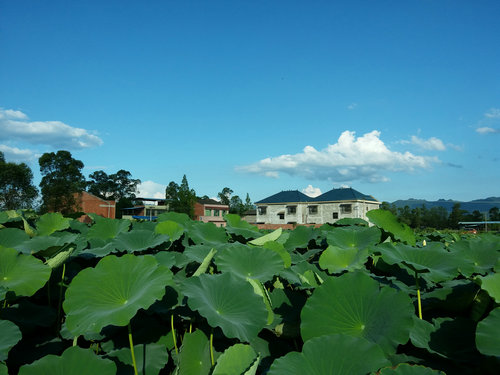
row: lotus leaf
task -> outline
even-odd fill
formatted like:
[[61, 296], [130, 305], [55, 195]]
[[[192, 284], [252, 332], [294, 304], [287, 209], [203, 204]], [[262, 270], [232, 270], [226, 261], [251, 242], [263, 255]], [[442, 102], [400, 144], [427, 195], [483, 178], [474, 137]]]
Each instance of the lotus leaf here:
[[140, 308], [146, 309], [156, 301], [161, 299], [165, 293], [165, 287], [172, 278], [171, 270], [159, 265], [153, 256], [135, 256], [131, 254], [127, 254], [119, 258], [113, 255], [107, 256], [100, 260], [95, 268], [88, 268], [83, 270], [75, 276], [66, 292], [66, 296], [63, 307], [67, 315], [66, 323], [69, 330], [75, 335], [87, 333], [99, 333], [103, 327], [108, 325], [125, 326]]
[[21, 340], [22, 336], [21, 332], [17, 325], [7, 320], [0, 320], [0, 361], [3, 361], [7, 359], [9, 350]]
[[210, 349], [209, 342], [203, 331], [197, 330], [194, 332], [185, 334], [179, 355], [179, 375], [208, 375], [211, 368]]
[[186, 227], [191, 221], [191, 220], [187, 214], [183, 213], [172, 212], [168, 212], [162, 214], [158, 216], [157, 220], [158, 224], [160, 222], [167, 221], [171, 221], [175, 222], [179, 224], [183, 227]]
[[0, 363], [0, 375], [8, 375], [8, 370], [6, 365], [2, 363]]
[[37, 236], [31, 239], [26, 241], [18, 246], [16, 249], [26, 254], [37, 254], [38, 256], [49, 257], [53, 255], [62, 249], [65, 245], [75, 243], [79, 240], [78, 239], [79, 235], [71, 233], [61, 233], [60, 236], [51, 235], [53, 236]]
[[188, 304], [191, 309], [196, 310], [205, 318], [212, 327], [219, 326], [228, 338], [238, 338], [242, 341], [248, 341], [257, 336], [258, 332], [267, 324], [267, 310], [261, 297], [254, 293], [253, 287], [246, 281], [235, 276], [231, 272], [215, 275], [202, 274], [198, 277], [187, 278], [181, 290], [188, 298]]
[[128, 231], [130, 224], [130, 220], [123, 220], [103, 218], [96, 215], [95, 218], [96, 222], [90, 229], [87, 233], [87, 239], [95, 238], [104, 239], [102, 240], [115, 238], [119, 233]]
[[464, 361], [470, 360], [476, 357], [476, 351], [474, 346], [476, 324], [473, 320], [461, 317], [451, 318], [447, 317], [445, 318], [435, 318], [433, 322], [435, 329], [430, 335], [429, 342], [430, 351], [439, 353], [441, 355], [453, 360]]
[[173, 242], [177, 240], [182, 236], [184, 232], [184, 228], [181, 225], [174, 221], [166, 220], [168, 221], [164, 221], [157, 223], [155, 229], [155, 233], [158, 234], [168, 235], [171, 241]]
[[297, 226], [294, 230], [290, 232], [290, 235], [284, 246], [288, 251], [298, 248], [307, 248], [310, 241], [315, 233], [314, 228], [306, 226]]
[[193, 245], [195, 246], [190, 246], [186, 247], [183, 253], [190, 261], [198, 263], [201, 263], [210, 252], [211, 251], [213, 247], [208, 245]]
[[420, 275], [425, 279], [435, 283], [453, 279], [458, 273], [458, 264], [456, 256], [449, 252], [443, 249], [441, 243], [434, 243], [422, 248], [417, 248], [399, 243], [384, 243], [376, 247], [376, 250], [380, 252], [384, 261], [389, 264], [401, 264], [407, 267], [414, 272], [427, 272]]
[[5, 228], [0, 230], [0, 246], [8, 248], [16, 248], [24, 242], [29, 240], [30, 238], [24, 231], [16, 228]]
[[491, 297], [498, 303], [500, 303], [500, 273], [494, 273], [481, 278], [482, 282], [482, 286], [481, 284], [482, 289], [486, 290]]
[[476, 333], [476, 345], [478, 350], [483, 354], [493, 356], [500, 357], [500, 307], [494, 308], [487, 317], [478, 323]]
[[111, 239], [91, 238], [89, 241], [90, 247], [83, 252], [82, 255], [90, 254], [97, 257], [103, 257], [114, 252], [119, 252], [116, 248], [115, 242]]
[[166, 235], [158, 235], [151, 231], [147, 230], [135, 230], [128, 232], [123, 232], [118, 235], [114, 241], [115, 247], [119, 250], [126, 251], [130, 253], [142, 251], [154, 248], [164, 243], [169, 241], [169, 237]]
[[301, 353], [295, 352], [291, 352], [284, 356], [275, 360], [271, 366], [268, 375], [293, 375], [297, 374], [318, 375], [364, 375], [372, 371], [376, 371], [382, 367], [390, 365], [383, 352], [379, 346], [361, 337], [355, 337], [339, 334], [333, 334], [314, 338], [305, 342]]
[[249, 345], [238, 343], [226, 349], [222, 355], [218, 359], [213, 372], [212, 375], [255, 375], [258, 363], [258, 356], [254, 349]]
[[257, 246], [261, 246], [268, 242], [275, 241], [282, 235], [282, 228], [278, 228], [272, 232], [248, 242], [248, 244]]
[[241, 236], [246, 239], [260, 237], [261, 234], [256, 226], [250, 224], [246, 221], [241, 219], [239, 215], [232, 214], [228, 214], [224, 216], [224, 218], [227, 224], [226, 227], [226, 231], [229, 233]]
[[272, 241], [270, 241], [263, 244], [262, 247], [274, 251], [280, 255], [284, 263], [285, 268], [287, 268], [291, 266], [291, 255], [287, 252], [282, 244], [277, 242]]
[[216, 265], [219, 270], [225, 272], [231, 272], [240, 277], [256, 279], [265, 282], [271, 279], [281, 271], [284, 267], [283, 259], [277, 252], [261, 247], [252, 247], [238, 243], [233, 243], [222, 248], [216, 255]]
[[387, 286], [382, 286], [368, 275], [361, 272], [353, 272], [334, 278], [330, 278], [317, 288], [305, 304], [301, 314], [301, 331], [304, 341], [321, 335], [339, 333], [346, 334], [357, 337], [363, 337], [380, 345], [385, 352], [394, 353], [398, 344], [403, 344], [408, 341], [410, 329], [413, 325], [414, 306], [408, 296]]
[[406, 363], [402, 363], [394, 368], [390, 367], [381, 369], [376, 375], [445, 375], [445, 373], [441, 371], [435, 370], [428, 367], [417, 365], [411, 365]]
[[406, 243], [414, 246], [416, 243], [415, 237], [413, 232], [409, 226], [405, 224], [398, 221], [396, 217], [389, 211], [381, 209], [367, 211], [366, 215], [371, 222], [386, 232], [390, 233], [396, 239]]
[[[137, 367], [140, 373], [150, 375], [157, 375], [166, 364], [168, 361], [168, 353], [164, 344], [144, 344], [134, 345], [134, 353]], [[133, 364], [130, 348], [123, 348], [121, 349], [115, 350], [108, 353], [107, 356], [116, 358], [123, 363], [130, 366], [129, 369], [132, 370]]]
[[64, 217], [59, 213], [46, 213], [40, 217], [36, 223], [37, 231], [38, 235], [47, 236], [57, 231], [65, 230], [65, 229], [69, 228], [70, 224], [69, 225], [70, 219]]
[[175, 253], [166, 251], [162, 251], [154, 255], [159, 264], [170, 269], [172, 266], [176, 265], [176, 258], [175, 254], [179, 253]]
[[208, 245], [226, 243], [227, 241], [227, 234], [224, 228], [215, 226], [215, 224], [211, 223], [206, 223], [197, 221], [189, 222], [189, 229], [187, 233], [188, 237], [196, 244], [203, 244]]
[[343, 248], [354, 248], [360, 250], [379, 243], [381, 238], [381, 231], [376, 227], [367, 227], [352, 226], [348, 227], [333, 228], [331, 231], [327, 232], [327, 241], [329, 245], [331, 245]]
[[343, 248], [335, 246], [330, 246], [324, 250], [319, 259], [319, 264], [322, 269], [327, 269], [331, 273], [338, 273], [349, 269], [349, 271], [363, 268], [366, 261], [369, 255], [368, 249], [359, 250], [355, 248]]
[[15, 249], [3, 248], [0, 247], [0, 286], [10, 291], [14, 292], [17, 296], [31, 296], [37, 291], [45, 285], [49, 278], [51, 273], [51, 268], [38, 259], [32, 256], [20, 254]]
[[498, 261], [500, 252], [500, 241], [488, 237], [484, 238], [472, 239], [468, 241], [460, 241], [452, 243], [449, 247], [449, 249], [460, 262], [459, 270], [461, 274], [467, 277], [471, 276], [473, 274], [485, 274], [494, 268]]
[[62, 356], [48, 355], [36, 361], [31, 364], [22, 366], [19, 371], [19, 375], [43, 375], [47, 374], [54, 375], [116, 375], [116, 366], [111, 360], [101, 358], [93, 353], [90, 349], [84, 349], [77, 347], [70, 347], [63, 352]]
[[352, 226], [356, 225], [361, 226], [368, 226], [368, 222], [366, 220], [359, 218], [343, 218], [341, 219], [336, 221], [335, 224], [337, 226]]

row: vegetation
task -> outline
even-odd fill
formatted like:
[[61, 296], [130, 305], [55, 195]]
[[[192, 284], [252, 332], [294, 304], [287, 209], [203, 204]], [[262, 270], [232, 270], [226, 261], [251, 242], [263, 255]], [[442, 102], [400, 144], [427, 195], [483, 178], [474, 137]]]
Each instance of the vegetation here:
[[87, 225], [54, 213], [29, 218], [19, 211], [0, 212], [0, 374], [181, 374], [270, 374], [347, 374], [497, 374], [500, 363], [500, 236], [491, 234], [478, 235], [435, 232], [425, 236], [417, 235], [387, 210], [373, 210], [368, 213], [372, 226], [361, 220], [343, 219], [334, 226], [326, 225], [319, 228], [300, 226], [292, 231], [262, 231], [233, 215], [226, 215], [226, 228], [190, 220], [187, 215], [171, 212], [159, 216], [157, 223], [103, 218], [92, 214], [93, 223]]
[[31, 169], [24, 163], [18, 163], [6, 162], [3, 152], [0, 151], [0, 210], [7, 210], [31, 208], [35, 200], [38, 195], [38, 191], [32, 182], [33, 176]]
[[169, 208], [169, 211], [187, 214], [190, 218], [194, 218], [194, 205], [196, 201], [196, 194], [195, 190], [190, 188], [187, 179], [186, 175], [183, 175], [183, 178], [180, 185], [179, 185], [173, 181], [170, 182], [167, 187], [165, 192], [166, 202]]
[[476, 210], [471, 213], [460, 208], [460, 203], [455, 203], [450, 214], [444, 207], [436, 206], [429, 209], [424, 205], [412, 209], [408, 206], [400, 207], [399, 208], [394, 205], [387, 202], [382, 202], [380, 208], [390, 211], [397, 216], [400, 221], [415, 229], [425, 228], [444, 229], [459, 229], [459, 222], [474, 222], [487, 220], [492, 221], [496, 221], [500, 220], [500, 213], [498, 207], [494, 207], [490, 209], [487, 215]]
[[42, 196], [42, 212], [60, 212], [64, 214], [68, 214], [79, 210], [75, 195], [85, 190], [86, 184], [85, 178], [81, 171], [84, 165], [82, 161], [73, 158], [70, 152], [62, 150], [56, 152], [44, 153], [39, 159], [40, 171], [42, 175], [42, 179], [40, 185]]
[[238, 195], [233, 195], [233, 190], [225, 186], [222, 191], [218, 193], [218, 197], [220, 200], [221, 204], [228, 205], [229, 207], [229, 212], [233, 214], [243, 215], [247, 211], [255, 207], [254, 206], [247, 192], [245, 202], [244, 204], [242, 200]]

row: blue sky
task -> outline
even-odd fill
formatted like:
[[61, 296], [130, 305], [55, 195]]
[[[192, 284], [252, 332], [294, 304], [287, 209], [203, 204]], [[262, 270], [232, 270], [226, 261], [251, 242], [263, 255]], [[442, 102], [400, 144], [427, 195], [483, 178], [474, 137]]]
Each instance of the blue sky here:
[[469, 200], [500, 195], [500, 22], [500, 1], [87, 1], [83, 2], [18, 0], [0, 2], [0, 149], [9, 161], [26, 161], [33, 169], [37, 185], [40, 179], [38, 158], [42, 153], [66, 149], [85, 164], [84, 175], [101, 169], [110, 174], [124, 168], [142, 181], [142, 196], [160, 196], [170, 181], [180, 182], [184, 173], [197, 194], [214, 197], [226, 185], [243, 198], [248, 192], [253, 202], [283, 190], [299, 190], [311, 193], [325, 192], [334, 187], [349, 186], [383, 201], [411, 198]]

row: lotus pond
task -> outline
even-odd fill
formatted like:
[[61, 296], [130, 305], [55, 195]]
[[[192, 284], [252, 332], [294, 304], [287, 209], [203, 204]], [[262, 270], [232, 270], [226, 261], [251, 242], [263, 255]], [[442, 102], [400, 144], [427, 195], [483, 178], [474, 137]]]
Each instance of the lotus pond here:
[[427, 235], [416, 234], [387, 211], [375, 210], [368, 213], [372, 226], [362, 220], [344, 220], [317, 228], [299, 226], [293, 231], [262, 231], [233, 215], [227, 215], [225, 228], [190, 220], [186, 215], [172, 213], [163, 214], [156, 222], [135, 222], [93, 216], [89, 225], [53, 213], [31, 218], [19, 211], [0, 212], [0, 375], [65, 374], [147, 374], [212, 375], [294, 374], [307, 375], [406, 374], [499, 374], [500, 361], [500, 236], [492, 234], [477, 235], [435, 232]]

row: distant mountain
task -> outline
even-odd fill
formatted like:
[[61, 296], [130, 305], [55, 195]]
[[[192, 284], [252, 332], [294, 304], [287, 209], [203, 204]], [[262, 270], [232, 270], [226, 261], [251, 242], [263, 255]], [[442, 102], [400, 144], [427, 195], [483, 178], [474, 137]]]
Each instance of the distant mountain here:
[[439, 206], [446, 208], [450, 213], [455, 203], [460, 203], [460, 208], [467, 211], [472, 212], [476, 210], [483, 212], [488, 212], [491, 208], [496, 207], [500, 208], [500, 197], [489, 197], [489, 198], [473, 200], [464, 202], [465, 201], [458, 201], [450, 199], [440, 199], [436, 201], [429, 201], [421, 199], [416, 199], [412, 198], [405, 200], [398, 200], [391, 203], [397, 206], [398, 208], [401, 207], [409, 206], [411, 209], [423, 206], [424, 204], [426, 208], [438, 207]]

